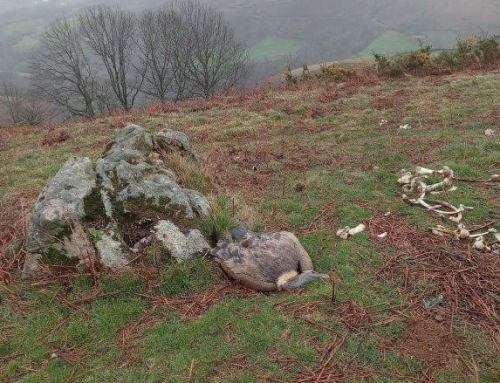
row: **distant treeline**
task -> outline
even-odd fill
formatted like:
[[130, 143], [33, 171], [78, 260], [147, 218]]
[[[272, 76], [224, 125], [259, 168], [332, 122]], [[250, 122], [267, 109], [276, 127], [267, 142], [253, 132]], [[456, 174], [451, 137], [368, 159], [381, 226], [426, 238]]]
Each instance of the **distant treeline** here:
[[118, 7], [97, 6], [85, 8], [72, 18], [62, 18], [49, 25], [41, 37], [36, 51], [29, 65], [30, 82], [27, 94], [12, 84], [4, 84], [5, 101], [10, 115], [15, 123], [40, 123], [22, 111], [33, 110], [33, 103], [43, 103], [45, 111], [49, 105], [53, 113], [69, 117], [93, 118], [120, 109], [127, 111], [133, 108], [139, 96], [164, 102], [176, 101], [192, 97], [209, 97], [218, 92], [226, 91], [244, 82], [248, 72], [248, 53], [244, 46], [235, 41], [233, 29], [221, 13], [213, 8], [195, 1], [172, 3], [160, 9], [131, 12]]

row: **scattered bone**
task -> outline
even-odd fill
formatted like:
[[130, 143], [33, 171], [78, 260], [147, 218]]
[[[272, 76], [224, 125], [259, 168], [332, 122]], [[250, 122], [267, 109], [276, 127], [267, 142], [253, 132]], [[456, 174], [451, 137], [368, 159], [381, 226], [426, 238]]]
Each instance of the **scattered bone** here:
[[397, 182], [402, 185], [408, 184], [410, 183], [412, 178], [412, 174], [411, 172], [407, 172], [405, 171], [398, 180]]
[[346, 239], [350, 236], [357, 234], [365, 230], [366, 226], [363, 224], [359, 224], [359, 225], [353, 228], [351, 228], [347, 226], [343, 228], [338, 230], [336, 234], [342, 239]]
[[486, 232], [482, 233], [470, 234], [470, 238], [474, 238], [483, 237], [488, 234], [493, 233], [497, 233], [497, 230], [495, 228], [491, 228]]
[[490, 247], [487, 245], [483, 236], [480, 236], [476, 238], [474, 244], [473, 243], [473, 248], [480, 251], [491, 251], [491, 247]]
[[387, 237], [388, 233], [386, 232], [379, 234], [377, 236], [378, 239], [383, 239]]
[[405, 125], [400, 125], [399, 128], [400, 131], [409, 130], [411, 129], [411, 126], [408, 124], [403, 124]]
[[435, 184], [426, 186], [425, 189], [425, 193], [430, 192], [438, 190], [439, 191], [449, 191], [452, 186], [452, 182], [450, 178], [445, 178], [444, 180]]
[[[436, 171], [424, 167], [416, 166], [415, 170], [415, 174], [418, 176], [432, 175], [436, 173]], [[411, 176], [411, 173], [410, 174]]]
[[495, 130], [491, 129], [486, 129], [484, 133], [487, 136], [491, 136], [495, 135], [496, 131], [495, 133]]
[[[458, 240], [470, 239], [474, 239], [474, 243], [473, 248], [482, 251], [492, 251], [492, 249], [485, 240], [485, 236], [492, 234], [495, 236], [496, 242], [500, 242], [500, 236], [495, 228], [489, 228], [487, 231], [479, 233], [473, 233], [461, 223], [464, 212], [474, 208], [461, 204], [457, 207], [445, 201], [437, 200], [426, 198], [427, 194], [433, 194], [448, 193], [457, 189], [453, 184], [453, 180], [455, 179], [453, 170], [446, 166], [438, 171], [416, 165], [414, 173], [403, 169], [400, 173], [401, 175], [398, 181], [403, 191], [402, 196], [403, 201], [410, 204], [421, 206], [430, 211], [457, 224], [457, 229], [453, 230], [441, 225], [431, 228], [433, 234], [444, 237], [446, 236], [454, 238]], [[432, 176], [442, 177], [441, 181], [431, 185], [426, 185], [426, 179]], [[494, 174], [487, 182], [500, 182], [500, 175]], [[475, 230], [485, 229], [492, 224], [489, 224]]]
[[442, 236], [449, 235], [455, 235], [455, 232], [441, 225], [437, 225], [436, 227], [431, 229], [432, 233], [436, 235]]
[[454, 173], [452, 169], [451, 169], [447, 166], [443, 166], [442, 170], [436, 172], [440, 174], [445, 178], [452, 178], [454, 177]]
[[459, 223], [458, 228], [454, 233], [456, 238], [459, 239], [465, 239], [470, 237], [470, 231], [466, 229], [465, 225]]

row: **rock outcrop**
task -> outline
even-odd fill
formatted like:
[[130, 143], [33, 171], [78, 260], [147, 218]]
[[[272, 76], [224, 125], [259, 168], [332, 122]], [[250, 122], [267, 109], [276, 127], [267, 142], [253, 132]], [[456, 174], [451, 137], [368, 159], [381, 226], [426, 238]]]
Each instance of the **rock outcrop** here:
[[184, 133], [167, 128], [152, 135], [140, 126], [130, 125], [121, 131], [94, 167], [88, 158], [72, 158], [67, 161], [42, 192], [30, 217], [27, 238], [27, 256], [24, 269], [25, 276], [35, 272], [43, 265], [72, 266], [124, 267], [140, 252], [147, 251], [148, 246], [160, 247], [166, 255], [183, 261], [197, 254], [206, 252], [211, 248], [203, 236], [196, 228], [198, 221], [210, 215], [210, 207], [205, 197], [198, 191], [187, 189], [178, 184], [176, 174], [164, 164], [163, 157], [176, 152], [194, 161], [199, 161], [192, 150], [190, 140]]

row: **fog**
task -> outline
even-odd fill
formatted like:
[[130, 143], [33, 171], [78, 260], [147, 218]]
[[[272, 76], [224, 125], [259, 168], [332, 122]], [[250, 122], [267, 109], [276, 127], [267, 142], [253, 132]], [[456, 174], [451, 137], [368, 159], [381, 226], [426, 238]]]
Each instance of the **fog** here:
[[[250, 82], [255, 82], [280, 73], [285, 65], [297, 66], [325, 61], [331, 61], [369, 56], [372, 50], [381, 53], [403, 51], [418, 47], [419, 39], [437, 49], [452, 47], [456, 37], [485, 32], [495, 34], [500, 32], [500, 2], [495, 0], [285, 0], [200, 0], [219, 8], [235, 28], [236, 37], [250, 48], [251, 56], [255, 64]], [[83, 7], [97, 4], [114, 5], [118, 4], [126, 8], [135, 10], [162, 5], [165, 1], [155, 0], [110, 0], [106, 1], [72, 0], [0, 0], [0, 81], [15, 80], [23, 81], [28, 78], [27, 65], [39, 37], [48, 23], [61, 16], [74, 14]]]

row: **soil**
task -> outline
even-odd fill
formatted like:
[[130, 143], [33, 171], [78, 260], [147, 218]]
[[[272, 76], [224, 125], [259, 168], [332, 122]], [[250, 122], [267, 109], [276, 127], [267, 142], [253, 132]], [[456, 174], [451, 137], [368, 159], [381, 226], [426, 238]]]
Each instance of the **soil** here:
[[449, 367], [458, 361], [457, 351], [459, 346], [459, 341], [449, 332], [449, 327], [426, 318], [419, 317], [411, 319], [407, 322], [405, 334], [396, 342], [396, 349], [406, 356], [414, 357], [421, 361], [425, 362], [427, 365], [436, 369], [444, 369]]

